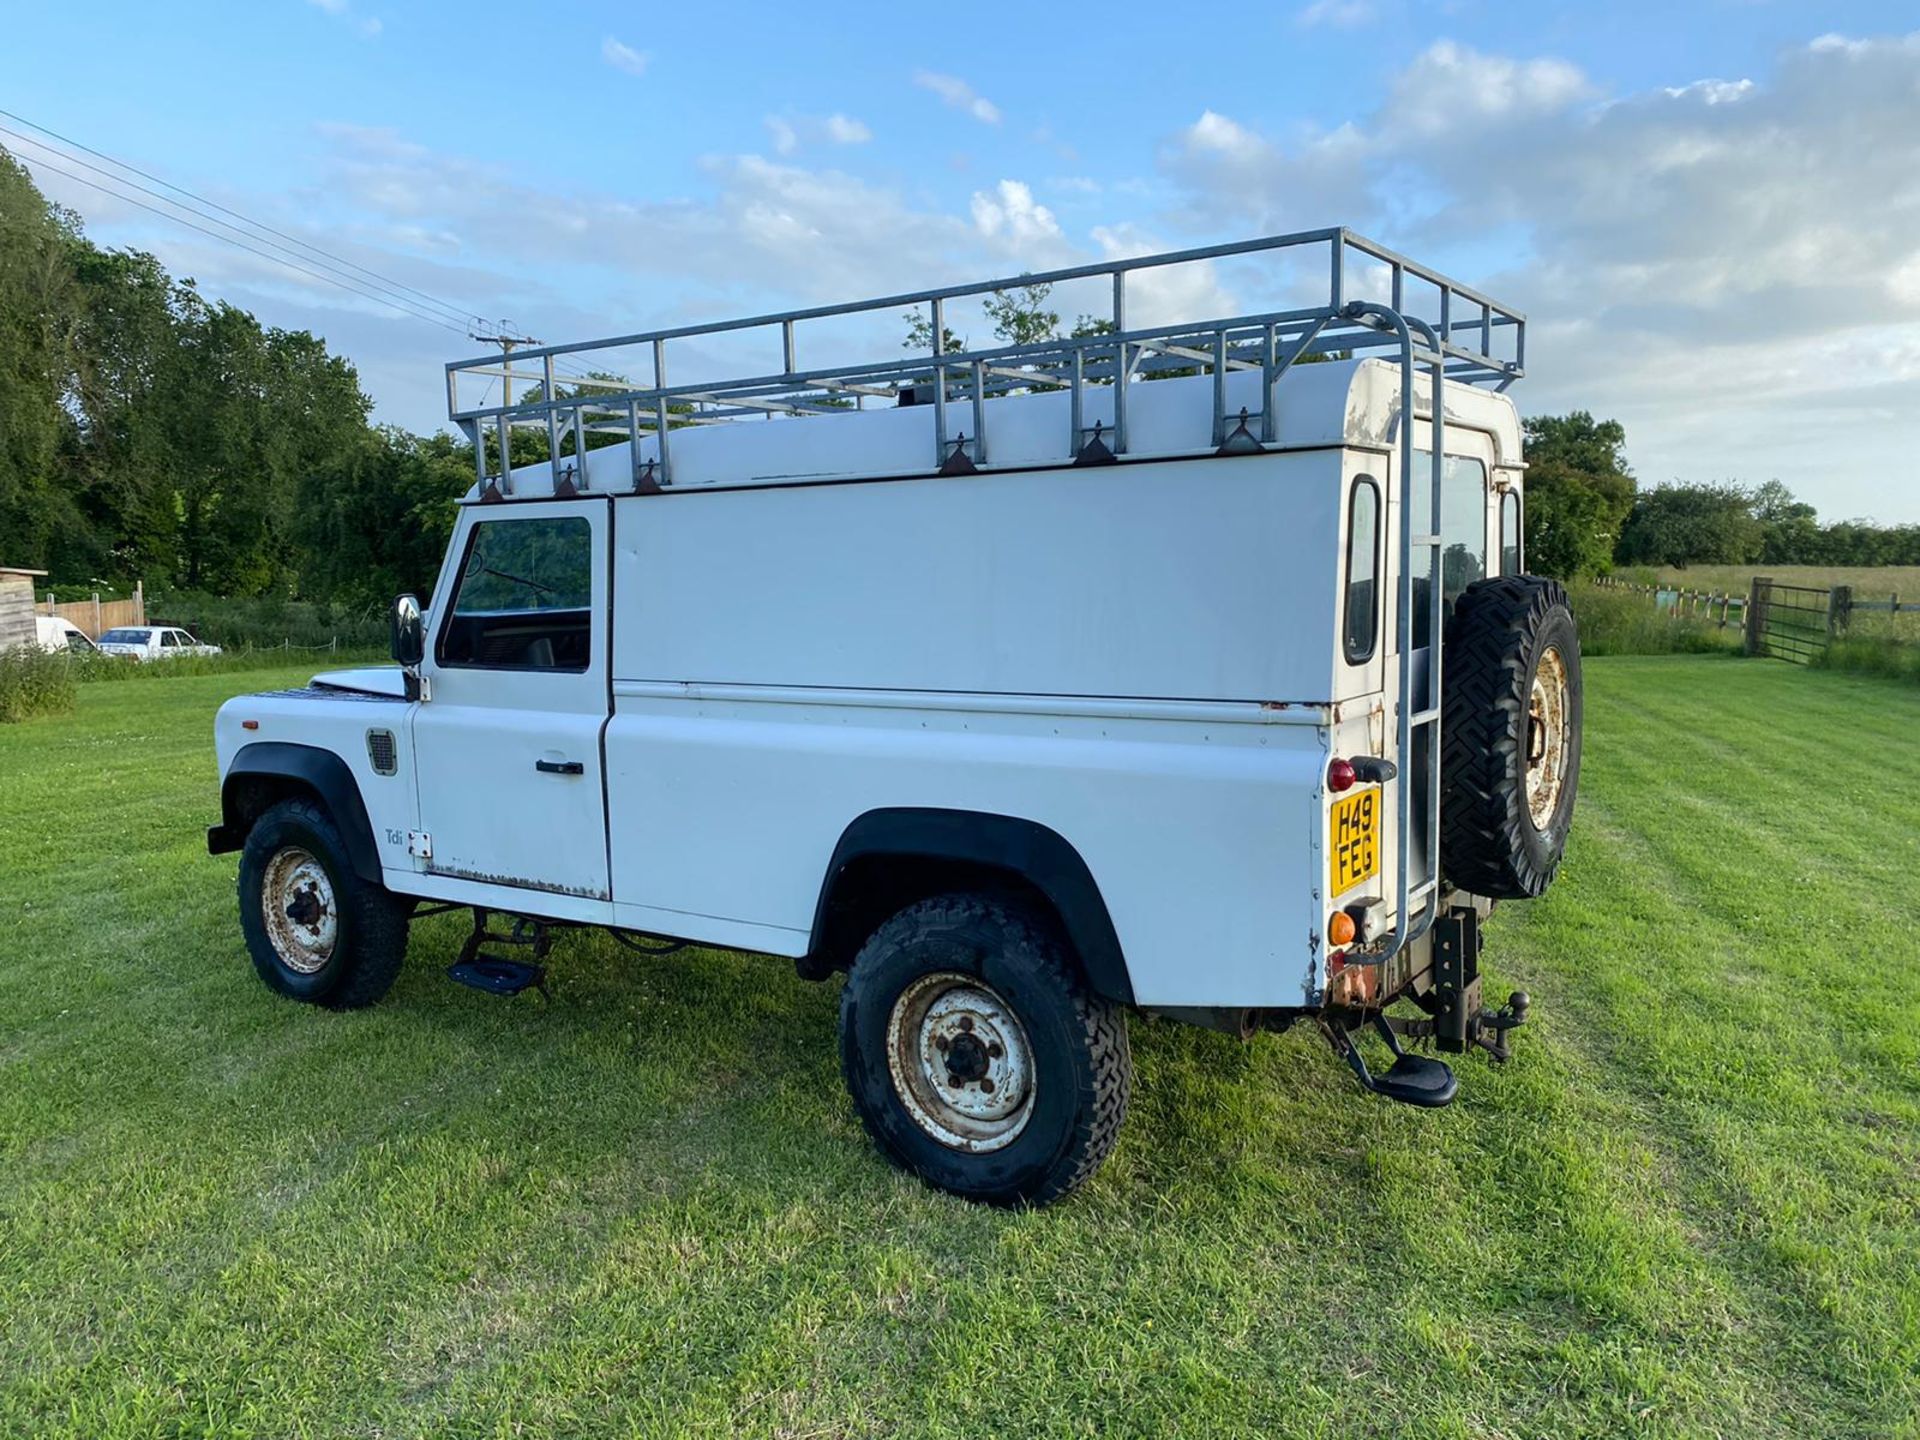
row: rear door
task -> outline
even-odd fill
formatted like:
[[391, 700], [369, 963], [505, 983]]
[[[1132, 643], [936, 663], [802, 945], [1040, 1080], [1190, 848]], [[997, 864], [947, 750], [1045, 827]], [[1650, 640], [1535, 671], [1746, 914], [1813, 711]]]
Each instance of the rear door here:
[[[1498, 571], [1497, 542], [1490, 547], [1491, 514], [1489, 480], [1492, 457], [1491, 441], [1484, 433], [1450, 425], [1446, 430], [1446, 452], [1443, 467], [1439, 563], [1444, 615], [1450, 618], [1454, 604], [1468, 586]], [[1424, 560], [1416, 553], [1412, 635], [1417, 710], [1429, 705], [1434, 649], [1427, 595], [1432, 581], [1431, 551]], [[1430, 808], [1435, 799], [1428, 792], [1427, 746], [1432, 729], [1417, 734], [1413, 759], [1413, 879], [1416, 884], [1431, 877], [1433, 868], [1427, 847]], [[1425, 529], [1431, 482], [1431, 451], [1417, 451], [1412, 484], [1401, 491], [1415, 504], [1416, 529]]]
[[607, 541], [610, 519], [606, 501], [576, 500], [464, 508], [451, 545], [454, 557], [432, 602], [432, 635], [422, 667], [429, 698], [414, 709], [413, 732], [419, 812], [431, 853], [421, 864], [431, 874], [602, 899], [609, 895], [601, 737], [609, 714]]

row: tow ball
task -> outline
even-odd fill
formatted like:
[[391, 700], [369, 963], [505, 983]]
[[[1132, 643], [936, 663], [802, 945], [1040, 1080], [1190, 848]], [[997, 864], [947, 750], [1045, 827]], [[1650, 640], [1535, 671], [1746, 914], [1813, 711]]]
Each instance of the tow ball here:
[[1510, 1058], [1510, 1051], [1507, 1041], [1507, 1031], [1525, 1024], [1530, 1006], [1530, 997], [1526, 991], [1514, 991], [1509, 997], [1507, 1004], [1496, 1011], [1482, 1006], [1473, 1022], [1471, 1038], [1473, 1043], [1486, 1050], [1496, 1062], [1504, 1062]]

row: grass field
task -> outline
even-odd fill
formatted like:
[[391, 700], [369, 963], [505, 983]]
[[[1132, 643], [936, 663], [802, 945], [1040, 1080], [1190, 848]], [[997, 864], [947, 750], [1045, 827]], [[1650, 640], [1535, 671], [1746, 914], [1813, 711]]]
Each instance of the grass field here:
[[1657, 575], [1659, 583], [1712, 593], [1744, 594], [1753, 575], [1764, 575], [1783, 584], [1828, 588], [1843, 584], [1852, 586], [1858, 599], [1885, 599], [1896, 593], [1920, 603], [1920, 566], [1845, 567], [1749, 564], [1745, 565], [1703, 565], [1661, 568], [1657, 572], [1641, 569], [1621, 572], [1623, 578], [1649, 581]]
[[75, 716], [0, 729], [0, 1436], [1064, 1435], [1920, 1437], [1920, 697], [1912, 688], [1760, 661], [1660, 656], [1593, 661], [1582, 807], [1562, 881], [1545, 901], [1499, 913], [1489, 949], [1494, 988], [1528, 987], [1536, 1015], [1504, 1071], [1471, 1060], [1455, 1107], [1425, 1114], [1365, 1098], [1310, 1031], [1241, 1043], [1168, 1024], [1135, 1022], [1136, 1105], [1117, 1155], [1082, 1197], [1037, 1214], [970, 1209], [890, 1171], [864, 1141], [836, 1074], [833, 988], [802, 985], [781, 962], [712, 952], [641, 961], [585, 935], [555, 947], [555, 1000], [496, 1001], [445, 980], [459, 921], [422, 921], [397, 991], [374, 1011], [335, 1016], [274, 999], [254, 978], [237, 939], [232, 860], [203, 854], [214, 789], [207, 720], [222, 695], [296, 680], [287, 670], [83, 688]]

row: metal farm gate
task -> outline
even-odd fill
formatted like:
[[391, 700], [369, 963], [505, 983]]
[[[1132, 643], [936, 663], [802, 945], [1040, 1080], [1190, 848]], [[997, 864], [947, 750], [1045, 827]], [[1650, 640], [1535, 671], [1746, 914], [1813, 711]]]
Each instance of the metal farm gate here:
[[1748, 655], [1767, 655], [1806, 665], [1820, 658], [1834, 639], [1845, 632], [1853, 606], [1851, 586], [1819, 588], [1781, 583], [1764, 577], [1752, 579], [1745, 616], [1744, 647]]

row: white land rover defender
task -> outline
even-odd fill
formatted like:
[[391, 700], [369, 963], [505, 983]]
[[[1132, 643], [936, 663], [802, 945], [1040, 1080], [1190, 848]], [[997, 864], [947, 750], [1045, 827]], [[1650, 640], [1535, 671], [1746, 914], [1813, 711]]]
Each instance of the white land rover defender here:
[[[395, 602], [392, 668], [321, 675], [307, 688], [232, 699], [216, 719], [222, 814], [209, 849], [239, 853], [240, 923], [259, 975], [280, 993], [336, 1008], [374, 1003], [394, 981], [417, 905], [474, 911], [456, 978], [509, 993], [539, 979], [551, 934], [570, 925], [790, 957], [811, 980], [843, 973], [839, 1046], [854, 1104], [887, 1156], [941, 1188], [989, 1202], [1041, 1204], [1084, 1182], [1114, 1145], [1131, 1087], [1127, 1013], [1137, 1009], [1243, 1033], [1312, 1021], [1368, 1090], [1419, 1106], [1445, 1106], [1457, 1088], [1448, 1064], [1402, 1044], [1504, 1056], [1527, 997], [1482, 1008], [1480, 929], [1495, 901], [1540, 895], [1554, 876], [1572, 815], [1579, 764], [1581, 673], [1575, 624], [1559, 585], [1523, 574], [1520, 431], [1506, 388], [1523, 372], [1525, 319], [1510, 308], [1339, 228], [714, 325], [692, 326], [448, 365], [449, 412], [475, 445], [476, 480], [461, 509], [427, 618], [411, 596]], [[948, 331], [1009, 286], [1099, 291], [1101, 316], [1066, 338], [956, 351]], [[1168, 295], [1218, 292], [1160, 281], [1205, 266], [1238, 289], [1257, 264], [1282, 285], [1282, 304], [1233, 317], [1167, 319]], [[930, 322], [931, 347], [877, 361], [821, 364], [801, 342], [898, 325], [903, 308]]]

